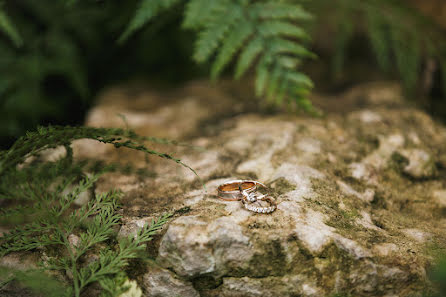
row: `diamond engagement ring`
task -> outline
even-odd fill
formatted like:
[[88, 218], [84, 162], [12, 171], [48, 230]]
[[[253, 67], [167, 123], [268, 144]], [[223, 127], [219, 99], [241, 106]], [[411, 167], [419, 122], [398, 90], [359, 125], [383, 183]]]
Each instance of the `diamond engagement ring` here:
[[[246, 209], [257, 213], [271, 213], [276, 209], [277, 205], [274, 198], [271, 197], [264, 194], [258, 194], [252, 191], [250, 192], [243, 190], [241, 186], [239, 186], [239, 190], [243, 198], [241, 201]], [[260, 205], [259, 201], [265, 201], [269, 203], [269, 207], [264, 207]], [[257, 203], [260, 206], [256, 206]], [[262, 184], [262, 186], [267, 187]]]

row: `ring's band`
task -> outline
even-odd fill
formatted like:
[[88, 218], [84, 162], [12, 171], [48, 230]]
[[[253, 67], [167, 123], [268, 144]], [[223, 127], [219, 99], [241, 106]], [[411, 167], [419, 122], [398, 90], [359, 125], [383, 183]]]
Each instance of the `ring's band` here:
[[244, 190], [249, 193], [255, 191], [258, 183], [259, 185], [266, 186], [261, 183], [256, 181], [248, 180], [234, 180], [226, 182], [218, 187], [218, 197], [224, 200], [229, 201], [237, 201], [242, 199], [243, 197], [239, 189]]

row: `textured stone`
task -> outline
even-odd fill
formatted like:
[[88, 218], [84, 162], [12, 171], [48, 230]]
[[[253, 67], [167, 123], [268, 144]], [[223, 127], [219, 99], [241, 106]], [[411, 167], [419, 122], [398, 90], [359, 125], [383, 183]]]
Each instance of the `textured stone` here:
[[[279, 114], [257, 114], [231, 95], [239, 92], [225, 87], [212, 88], [203, 83], [195, 82], [168, 95], [149, 91], [129, 97], [128, 92], [117, 89], [105, 93], [87, 119], [87, 124], [98, 126], [122, 126], [122, 122], [115, 114], [124, 113], [130, 126], [142, 135], [172, 138], [204, 148], [152, 145], [156, 150], [171, 152], [198, 171], [201, 181], [187, 169], [174, 163], [150, 156], [147, 163], [143, 154], [90, 142], [77, 142], [74, 148], [75, 156], [100, 158], [108, 162], [126, 162], [140, 169], [149, 169], [154, 176], [125, 175], [118, 173], [109, 173], [96, 184], [96, 193], [117, 187], [123, 191], [123, 223], [119, 236], [133, 234], [149, 218], [156, 217], [167, 211], [175, 213], [172, 220], [149, 246], [150, 255], [155, 256], [158, 269], [150, 268], [137, 281], [147, 296], [309, 296], [329, 296], [336, 293], [354, 296], [418, 296], [428, 285], [425, 268], [433, 263], [429, 248], [432, 244], [444, 249], [446, 222], [442, 209], [444, 185], [441, 180], [443, 172], [433, 174], [423, 164], [436, 164], [427, 160], [443, 161], [446, 154], [446, 129], [422, 112], [405, 106], [398, 88], [394, 85], [376, 84], [358, 87], [338, 96], [347, 103], [329, 110], [324, 118]], [[278, 203], [277, 210], [271, 214], [256, 214], [245, 210], [240, 202], [218, 200], [215, 189], [222, 183], [235, 178], [255, 179], [267, 184]], [[396, 163], [395, 154], [401, 154], [409, 163]], [[322, 95], [314, 102], [323, 102]]]
[[423, 150], [419, 149], [408, 149], [402, 150], [399, 153], [408, 159], [409, 163], [403, 168], [404, 172], [414, 178], [428, 178], [433, 177], [436, 173], [436, 167], [433, 158], [430, 154]]
[[432, 197], [433, 195], [434, 200], [438, 205], [439, 206], [443, 208], [446, 208], [446, 190], [442, 190], [437, 190], [433, 191]]
[[145, 289], [145, 297], [163, 297], [167, 296], [196, 297], [200, 297], [199, 293], [195, 290], [190, 282], [184, 281], [176, 278], [174, 274], [164, 269], [151, 267], [148, 273], [144, 274], [143, 279], [143, 286]]

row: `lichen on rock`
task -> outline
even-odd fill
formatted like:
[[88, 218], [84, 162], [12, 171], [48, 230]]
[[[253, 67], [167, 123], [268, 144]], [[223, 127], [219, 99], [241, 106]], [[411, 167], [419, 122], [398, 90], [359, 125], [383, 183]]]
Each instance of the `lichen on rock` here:
[[[162, 147], [173, 151], [198, 172], [206, 186], [207, 193], [195, 176], [185, 169], [150, 156], [148, 164], [142, 155], [106, 146], [77, 143], [74, 151], [76, 158], [87, 157], [100, 150], [106, 162], [127, 162], [138, 168], [150, 168], [156, 175], [144, 178], [116, 173], [108, 174], [98, 182], [97, 191], [120, 187], [125, 193], [123, 200], [125, 225], [120, 229], [123, 235], [130, 234], [149, 218], [167, 211], [176, 214], [165, 230], [149, 248], [160, 268], [149, 270], [137, 281], [147, 296], [174, 296], [170, 292], [184, 296], [327, 296], [338, 293], [354, 296], [418, 296], [427, 285], [426, 268], [434, 261], [426, 249], [430, 244], [446, 248], [445, 187], [445, 170], [439, 164], [445, 160], [446, 128], [421, 111], [404, 106], [397, 88], [373, 85], [355, 89], [355, 96], [368, 98], [368, 107], [346, 106], [343, 111], [328, 111], [324, 118], [292, 115], [270, 115], [242, 112], [226, 87], [213, 88], [199, 82], [194, 82], [169, 96], [185, 100], [163, 102], [164, 94], [146, 91], [134, 103], [119, 89], [106, 93], [89, 115], [87, 124], [98, 126], [120, 125], [114, 113], [119, 110], [138, 133], [149, 136], [159, 136], [204, 146], [200, 151], [191, 147]], [[218, 184], [233, 178], [252, 178], [269, 185], [278, 202], [278, 209], [270, 215], [254, 214], [244, 209], [239, 202], [220, 201], [214, 194]], [[342, 95], [350, 97], [353, 91]]]

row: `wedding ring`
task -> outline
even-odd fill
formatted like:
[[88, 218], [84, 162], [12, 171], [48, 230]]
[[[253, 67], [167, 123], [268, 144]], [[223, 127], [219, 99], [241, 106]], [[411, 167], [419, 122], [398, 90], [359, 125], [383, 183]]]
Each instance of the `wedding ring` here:
[[222, 184], [218, 188], [218, 197], [224, 200], [229, 201], [237, 201], [243, 199], [243, 196], [240, 190], [241, 189], [247, 193], [255, 192], [258, 184], [265, 187], [262, 183], [256, 181], [248, 180], [233, 180]]
[[[239, 187], [239, 191], [243, 197], [241, 201], [246, 209], [257, 213], [270, 213], [274, 211], [276, 209], [277, 205], [274, 198], [271, 197], [264, 194], [259, 195], [254, 192], [249, 192], [245, 190], [242, 189], [241, 184]], [[254, 203], [256, 202], [259, 203], [256, 201], [265, 201], [269, 203], [271, 205], [268, 207], [256, 207]], [[262, 186], [267, 187], [263, 185], [262, 183]]]
[[[277, 206], [277, 205], [274, 198], [267, 196], [263, 195], [265, 196], [259, 198], [254, 202], [250, 202], [246, 199], [242, 199], [242, 202], [245, 208], [245, 209], [258, 213], [262, 213], [266, 214], [267, 213], [271, 213], [276, 210]], [[269, 207], [264, 207], [260, 206], [260, 207], [255, 206], [255, 202], [257, 202], [258, 201], [265, 201], [269, 203]]]

